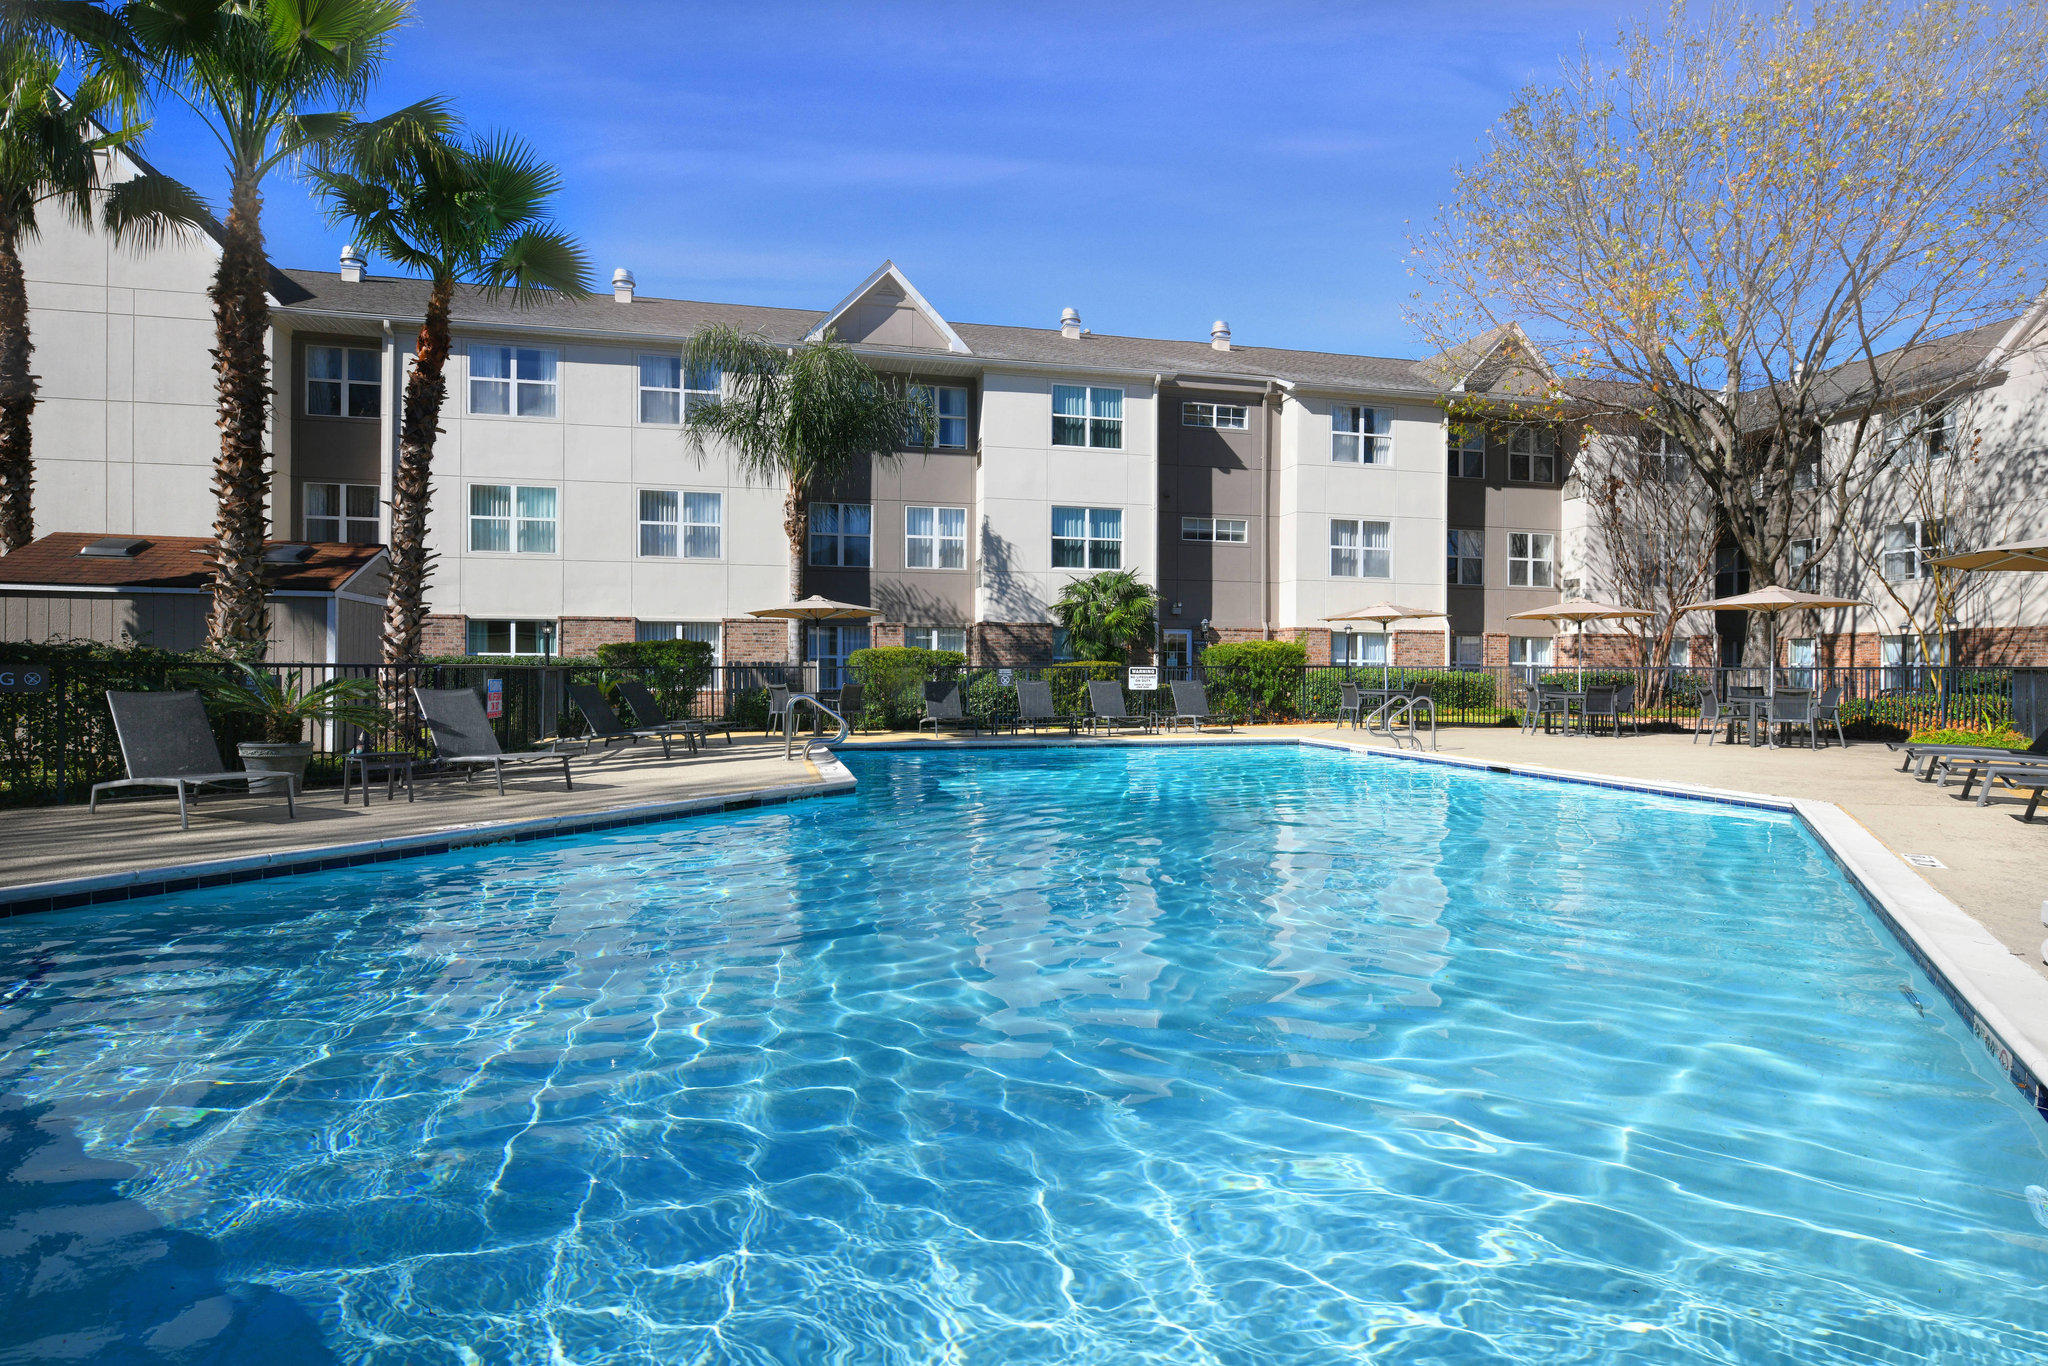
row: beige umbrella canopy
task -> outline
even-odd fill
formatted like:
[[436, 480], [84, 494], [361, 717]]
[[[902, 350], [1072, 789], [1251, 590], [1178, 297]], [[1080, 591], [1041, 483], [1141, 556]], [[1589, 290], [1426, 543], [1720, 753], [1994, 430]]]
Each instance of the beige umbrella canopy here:
[[[1379, 624], [1381, 636], [1386, 637], [1390, 623], [1400, 620], [1441, 617], [1444, 613], [1431, 609], [1420, 609], [1389, 603], [1382, 603], [1323, 618], [1331, 622], [1373, 621]], [[1390, 650], [1383, 648], [1382, 690], [1388, 687]]]
[[1849, 608], [1869, 606], [1859, 600], [1772, 586], [1751, 593], [1687, 604], [1677, 609], [1682, 612], [1703, 611], [1754, 611], [1766, 614], [1769, 620], [1769, 639], [1766, 695], [1775, 696], [1777, 620], [1779, 613], [1792, 610]]
[[1932, 558], [1928, 563], [1941, 567], [1978, 571], [2019, 571], [2048, 572], [2048, 539], [2037, 539], [2032, 541], [2003, 543], [1974, 551], [1963, 552]]
[[[751, 610], [748, 614], [753, 617], [811, 622], [830, 620], [848, 620], [870, 618], [882, 615], [878, 610], [870, 607], [837, 602], [813, 595], [796, 602], [774, 607]], [[798, 665], [802, 664], [805, 651], [803, 636], [799, 634]]]
[[[1582, 635], [1584, 623], [1589, 621], [1649, 618], [1657, 615], [1653, 611], [1608, 604], [1586, 599], [1567, 599], [1555, 604], [1510, 614], [1509, 620], [1542, 620], [1572, 623]], [[1584, 667], [1582, 652], [1576, 652], [1578, 656], [1578, 678], [1582, 687]]]

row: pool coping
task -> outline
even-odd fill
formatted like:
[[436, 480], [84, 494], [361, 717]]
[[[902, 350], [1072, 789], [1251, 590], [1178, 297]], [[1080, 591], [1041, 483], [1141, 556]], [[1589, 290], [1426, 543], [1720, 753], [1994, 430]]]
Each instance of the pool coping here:
[[[1339, 751], [1382, 762], [1419, 763], [1789, 813], [1798, 818], [1895, 937], [1937, 985], [2019, 1090], [2048, 1120], [2048, 983], [1952, 900], [1935, 890], [1841, 807], [1829, 803], [1682, 783], [1619, 779], [1571, 770], [1378, 747], [1327, 736], [1264, 736], [1200, 733], [1169, 738], [1156, 736], [960, 738], [865, 742], [855, 752], [931, 752], [1067, 748], [1289, 746]], [[457, 848], [537, 839], [839, 795], [855, 790], [856, 781], [835, 751], [825, 750], [811, 760], [820, 780], [702, 797], [654, 801], [557, 816], [476, 822], [414, 835], [0, 887], [0, 917], [85, 906], [285, 875], [422, 856]]]

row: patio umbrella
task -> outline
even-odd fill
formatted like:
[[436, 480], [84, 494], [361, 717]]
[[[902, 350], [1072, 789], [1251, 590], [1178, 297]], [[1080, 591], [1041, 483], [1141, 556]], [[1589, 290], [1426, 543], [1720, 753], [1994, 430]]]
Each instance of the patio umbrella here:
[[[1543, 620], [1559, 623], [1570, 622], [1577, 628], [1574, 636], [1581, 635], [1586, 621], [1644, 618], [1656, 616], [1652, 611], [1608, 604], [1582, 599], [1567, 599], [1549, 606], [1510, 614], [1508, 620]], [[1583, 692], [1583, 651], [1576, 651], [1579, 689]]]
[[1936, 566], [1977, 571], [2021, 571], [2048, 572], [2048, 539], [2037, 539], [2029, 542], [2011, 542], [1974, 551], [1963, 552], [1932, 558], [1927, 562]]
[[[1381, 603], [1346, 613], [1329, 616], [1323, 620], [1334, 622], [1372, 621], [1379, 624], [1382, 637], [1387, 637], [1389, 624], [1397, 620], [1442, 617], [1444, 613], [1431, 609], [1419, 609], [1393, 604]], [[1390, 644], [1383, 646], [1382, 691], [1388, 687], [1389, 677]]]
[[1769, 619], [1766, 697], [1775, 697], [1777, 618], [1779, 613], [1793, 610], [1862, 607], [1870, 605], [1861, 601], [1773, 586], [1751, 593], [1689, 604], [1679, 607], [1680, 612], [1741, 610], [1765, 613]]
[[[759, 618], [790, 620], [809, 622], [873, 618], [882, 615], [876, 608], [837, 602], [813, 595], [796, 602], [774, 607], [751, 610], [748, 615]], [[802, 665], [805, 651], [803, 634], [799, 634], [798, 666]]]

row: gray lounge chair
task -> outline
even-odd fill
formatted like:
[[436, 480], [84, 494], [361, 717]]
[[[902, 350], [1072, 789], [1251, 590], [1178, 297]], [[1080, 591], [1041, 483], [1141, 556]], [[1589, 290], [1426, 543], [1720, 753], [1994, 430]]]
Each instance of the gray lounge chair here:
[[1064, 728], [1070, 736], [1074, 734], [1078, 726], [1078, 717], [1058, 713], [1049, 683], [1042, 681], [1019, 681], [1016, 685], [1018, 704], [1017, 726], [1021, 728], [1028, 726], [1035, 732], [1041, 728]]
[[174, 788], [177, 794], [181, 830], [189, 830], [189, 804], [205, 786], [245, 783], [253, 795], [282, 789], [289, 817], [295, 819], [294, 780], [287, 776], [228, 770], [197, 691], [133, 692], [109, 691], [106, 695], [128, 777], [94, 784], [90, 791], [89, 810], [96, 812], [101, 792], [127, 788]]
[[444, 770], [473, 772], [487, 767], [495, 773], [499, 795], [505, 793], [504, 772], [506, 767], [560, 762], [566, 787], [573, 790], [568, 754], [552, 750], [539, 750], [507, 752], [501, 749], [478, 695], [469, 688], [442, 689], [414, 689], [414, 697], [430, 733], [438, 766]]
[[2020, 790], [2030, 785], [2024, 779], [2034, 778], [2048, 784], [2048, 760], [2008, 750], [2000, 756], [1947, 756], [1935, 759], [1930, 766], [1936, 771], [1939, 785], [1945, 787], [1949, 776], [1961, 776], [1964, 780], [1960, 795], [1967, 799], [1973, 787], [1982, 782], [1977, 796], [1977, 805], [1986, 805], [1992, 788], [1999, 781]]
[[1227, 717], [1218, 717], [1211, 712], [1203, 683], [1195, 680], [1172, 680], [1170, 684], [1175, 709], [1170, 725], [1175, 728], [1184, 723], [1190, 724], [1198, 731], [1219, 721], [1224, 729], [1234, 731], [1234, 723]]
[[1996, 759], [2016, 757], [2048, 758], [2048, 728], [2044, 730], [2025, 751], [2013, 751], [1994, 747], [1944, 744], [1915, 744], [1908, 742], [1891, 742], [1889, 747], [1906, 755], [1900, 771], [1910, 771], [1915, 762], [1924, 762], [1922, 780], [1931, 779], [1939, 762], [1951, 758], [1983, 758]]
[[1091, 733], [1099, 729], [1104, 730], [1132, 729], [1148, 731], [1152, 728], [1152, 718], [1132, 715], [1127, 711], [1121, 686], [1116, 681], [1092, 680], [1087, 683], [1087, 694], [1091, 714], [1085, 718]]
[[617, 686], [640, 728], [647, 730], [669, 725], [681, 734], [686, 730], [708, 741], [709, 734], [722, 732], [731, 746], [733, 726], [730, 719], [725, 717], [709, 718], [687, 717], [675, 720], [666, 719], [660, 703], [643, 681], [623, 677], [617, 681]]
[[623, 723], [595, 684], [571, 682], [565, 686], [570, 699], [589, 727], [593, 738], [600, 739], [607, 750], [614, 744], [631, 744], [650, 739], [660, 743], [665, 759], [673, 759], [672, 738], [678, 734], [685, 738], [689, 752], [695, 754], [698, 738], [693, 730], [668, 723], [630, 728]]
[[[2048, 791], [2048, 763], [2025, 761], [1987, 762], [1976, 773], [1984, 781], [1976, 803], [1981, 806], [1986, 805], [1993, 785], [2001, 782], [2017, 791], [2029, 792], [2029, 800], [2021, 819], [2028, 822], [2033, 821], [2040, 806], [2044, 791]], [[1968, 797], [1969, 782], [1966, 778], [1963, 796]]]
[[928, 683], [924, 684], [925, 702], [925, 715], [919, 722], [918, 729], [929, 726], [936, 732], [946, 729], [967, 729], [977, 734], [984, 728], [984, 722], [967, 711], [962, 700], [961, 686], [957, 683]]

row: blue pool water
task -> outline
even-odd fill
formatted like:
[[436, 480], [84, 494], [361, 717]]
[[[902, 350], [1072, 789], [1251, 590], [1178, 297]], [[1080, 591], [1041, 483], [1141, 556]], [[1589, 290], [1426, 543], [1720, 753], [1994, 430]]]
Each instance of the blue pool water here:
[[1772, 813], [1294, 748], [850, 756], [858, 795], [0, 922], [0, 1362], [986, 1363], [2017, 1362], [2048, 1357], [2048, 1238], [2024, 1192], [2048, 1181], [2045, 1128], [1799, 825]]

